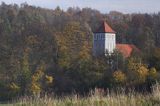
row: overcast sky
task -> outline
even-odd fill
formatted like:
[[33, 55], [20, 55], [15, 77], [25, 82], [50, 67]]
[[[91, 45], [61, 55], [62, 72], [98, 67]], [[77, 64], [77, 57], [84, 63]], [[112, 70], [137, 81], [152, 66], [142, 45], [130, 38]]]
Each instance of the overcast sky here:
[[39, 6], [45, 8], [53, 9], [58, 6], [65, 10], [69, 7], [75, 7], [77, 6], [81, 8], [86, 7], [90, 7], [94, 9], [96, 9], [104, 13], [106, 13], [113, 10], [119, 11], [125, 13], [131, 13], [135, 12], [145, 13], [152, 13], [160, 11], [160, 0], [0, 0], [0, 2], [4, 2], [8, 4], [14, 4], [12, 3], [20, 4], [26, 2], [31, 5]]

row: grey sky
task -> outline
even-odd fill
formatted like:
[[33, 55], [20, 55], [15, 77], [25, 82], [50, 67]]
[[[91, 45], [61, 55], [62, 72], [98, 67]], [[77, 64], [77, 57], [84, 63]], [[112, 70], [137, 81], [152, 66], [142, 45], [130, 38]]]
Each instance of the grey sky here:
[[12, 3], [20, 4], [26, 2], [31, 5], [39, 6], [41, 7], [53, 9], [58, 6], [59, 6], [65, 10], [69, 7], [75, 7], [77, 6], [81, 8], [86, 7], [91, 7], [91, 8], [99, 10], [104, 13], [108, 12], [112, 10], [120, 11], [126, 13], [140, 12], [141, 13], [150, 13], [159, 12], [160, 10], [160, 0], [0, 0], [0, 2], [4, 2], [8, 4], [14, 4]]

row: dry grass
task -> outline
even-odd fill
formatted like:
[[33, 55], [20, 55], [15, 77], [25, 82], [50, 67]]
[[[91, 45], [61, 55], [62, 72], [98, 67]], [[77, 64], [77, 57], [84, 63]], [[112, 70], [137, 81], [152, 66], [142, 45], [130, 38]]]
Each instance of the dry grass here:
[[38, 96], [34, 97], [28, 97], [20, 98], [17, 102], [12, 105], [17, 106], [160, 106], [160, 85], [158, 84], [156, 84], [153, 88], [153, 93], [151, 94], [145, 95], [139, 94], [135, 94], [137, 93], [133, 92], [126, 94], [122, 92], [116, 93], [107, 93], [107, 95], [104, 95], [104, 92], [97, 89], [95, 89], [94, 93], [92, 90], [90, 94], [88, 97], [79, 97], [78, 95], [74, 95], [69, 97], [64, 97], [60, 99], [55, 98], [51, 96], [46, 96], [42, 97]]

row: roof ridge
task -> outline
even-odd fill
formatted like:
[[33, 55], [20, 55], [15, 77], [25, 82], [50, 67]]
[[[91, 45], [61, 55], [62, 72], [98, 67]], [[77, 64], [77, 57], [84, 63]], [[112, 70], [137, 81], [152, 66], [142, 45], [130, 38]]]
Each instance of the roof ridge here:
[[111, 33], [115, 33], [115, 31], [110, 27], [106, 21], [104, 21], [103, 24], [104, 24], [105, 32]]
[[104, 22], [102, 23], [97, 31], [97, 32], [106, 33], [115, 33], [115, 32], [109, 25], [106, 21], [102, 21]]

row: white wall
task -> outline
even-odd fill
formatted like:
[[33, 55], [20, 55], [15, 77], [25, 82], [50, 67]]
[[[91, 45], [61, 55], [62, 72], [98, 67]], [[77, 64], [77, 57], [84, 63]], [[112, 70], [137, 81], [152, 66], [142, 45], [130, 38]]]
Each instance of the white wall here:
[[116, 41], [115, 37], [116, 37], [114, 33], [95, 33], [93, 37], [93, 53], [95, 56], [98, 55], [104, 55], [106, 52], [107, 51], [110, 53], [112, 53], [116, 47]]
[[115, 37], [116, 37], [114, 33], [105, 33], [105, 52], [107, 49], [109, 53], [113, 53], [113, 52], [116, 47], [116, 41]]

